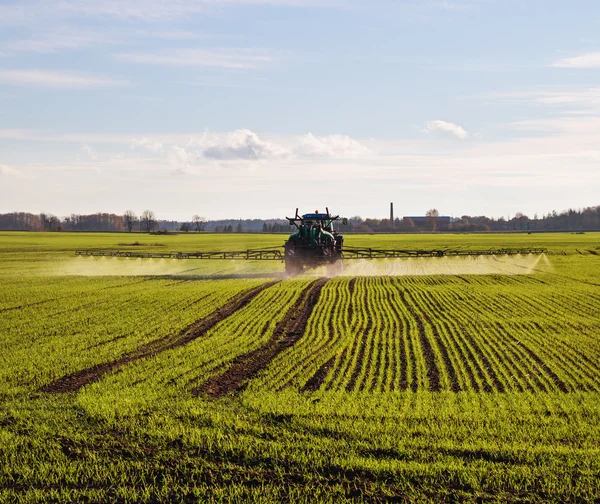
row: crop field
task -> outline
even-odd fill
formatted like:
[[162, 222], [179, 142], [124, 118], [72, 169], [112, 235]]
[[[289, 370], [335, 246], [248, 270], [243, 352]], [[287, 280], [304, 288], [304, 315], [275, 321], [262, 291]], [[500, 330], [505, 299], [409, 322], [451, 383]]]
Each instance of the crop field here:
[[356, 247], [483, 249], [505, 247], [543, 247], [549, 251], [541, 256], [405, 259], [348, 262], [342, 272], [330, 277], [325, 267], [286, 279], [280, 262], [213, 261], [74, 257], [77, 249], [148, 251], [239, 250], [282, 245], [284, 235], [177, 235], [33, 233], [0, 233], [0, 502], [600, 502], [600, 234], [349, 235], [345, 244]]

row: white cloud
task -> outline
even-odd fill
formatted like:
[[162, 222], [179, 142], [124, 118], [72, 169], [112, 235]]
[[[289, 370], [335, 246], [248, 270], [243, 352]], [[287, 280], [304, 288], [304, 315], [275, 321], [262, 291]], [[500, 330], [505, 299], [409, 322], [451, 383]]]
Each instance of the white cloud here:
[[[101, 197], [104, 188], [112, 190], [111, 202], [121, 208], [131, 207], [131, 184], [138, 186], [141, 208], [149, 206], [165, 217], [180, 212], [194, 214], [198, 201], [211, 208], [208, 217], [230, 217], [232, 211], [251, 205], [250, 217], [281, 215], [289, 210], [290, 201], [296, 201], [293, 206], [313, 205], [308, 201], [321, 202], [343, 214], [383, 215], [393, 194], [403, 194], [401, 203], [407, 214], [418, 208], [426, 209], [432, 200], [442, 210], [456, 213], [501, 213], [523, 211], [530, 214], [568, 206], [597, 204], [599, 191], [598, 164], [600, 157], [600, 118], [575, 118], [551, 133], [479, 142], [432, 143], [427, 141], [379, 141], [372, 153], [360, 158], [307, 158], [294, 154], [301, 136], [260, 136], [248, 130], [226, 134], [137, 135], [152, 142], [162, 142], [165, 156], [122, 156], [110, 159], [109, 145], [102, 146], [103, 157], [96, 162], [64, 163], [48, 150], [48, 158], [34, 162], [29, 158], [14, 167], [35, 180], [24, 194], [5, 189], [6, 205], [21, 209], [23, 205], [43, 205], [54, 213], [84, 212], [85, 205], [93, 204], [100, 208], [107, 203]], [[266, 144], [292, 154], [279, 157], [260, 154], [245, 146], [244, 141], [257, 148]], [[7, 177], [0, 186], [19, 188], [19, 178]], [[201, 153], [212, 148], [217, 157], [204, 157]], [[48, 191], [48, 175], [57, 181]], [[131, 143], [131, 136], [123, 136], [127, 148]], [[371, 198], [357, 198], [360, 192], [370, 194]], [[173, 173], [180, 173], [184, 180], [172, 178]], [[291, 188], [282, 197], [281, 187]], [[113, 152], [123, 147], [122, 143], [114, 147]], [[532, 128], [539, 129], [540, 124], [531, 124]], [[261, 162], [244, 162], [259, 158]], [[235, 160], [226, 164], [222, 159]]]
[[588, 53], [578, 56], [560, 59], [552, 63], [551, 67], [562, 68], [576, 68], [585, 69], [600, 68], [600, 52], [595, 52], [593, 53]]
[[144, 148], [156, 153], [163, 152], [163, 144], [158, 141], [149, 140], [148, 138], [144, 137], [137, 139], [136, 138], [132, 139], [131, 148], [134, 149], [138, 147]]
[[193, 162], [197, 159], [197, 156], [187, 151], [185, 147], [178, 145], [174, 145], [170, 147], [167, 155], [169, 163], [174, 169], [175, 171], [180, 173], [185, 171], [192, 166]]
[[17, 85], [25, 85], [52, 88], [68, 88], [72, 89], [118, 87], [130, 86], [129, 82], [121, 80], [117, 80], [110, 77], [78, 73], [68, 72], [33, 70], [2, 70], [0, 73], [0, 82]]
[[118, 54], [114, 56], [118, 61], [167, 66], [191, 66], [236, 69], [243, 69], [254, 68], [274, 61], [274, 58], [263, 51], [254, 49], [171, 49], [159, 51], [155, 53], [134, 53]]
[[294, 148], [294, 153], [300, 156], [333, 157], [355, 157], [369, 154], [370, 150], [362, 144], [348, 136], [338, 134], [320, 137], [315, 136], [311, 132], [298, 138], [297, 144]]
[[16, 169], [6, 165], [0, 165], [0, 176], [7, 177], [19, 177], [21, 176], [21, 172], [17, 170]]
[[285, 148], [276, 144], [262, 140], [256, 133], [246, 129], [241, 129], [227, 135], [225, 138], [213, 141], [213, 145], [204, 148], [203, 155], [206, 158], [220, 160], [231, 160], [235, 159], [256, 160], [286, 156], [290, 152]]
[[452, 134], [461, 139], [465, 139], [470, 136], [468, 132], [462, 127], [458, 125], [453, 123], [440, 120], [434, 120], [427, 123], [424, 131], [428, 133], [430, 132], [439, 131]]

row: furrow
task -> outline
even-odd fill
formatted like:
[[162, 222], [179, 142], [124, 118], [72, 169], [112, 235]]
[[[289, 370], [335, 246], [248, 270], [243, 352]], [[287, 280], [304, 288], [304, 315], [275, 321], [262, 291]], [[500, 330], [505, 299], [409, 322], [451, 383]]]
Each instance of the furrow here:
[[276, 327], [272, 337], [266, 344], [259, 348], [234, 359], [229, 368], [220, 374], [210, 378], [200, 386], [193, 390], [193, 395], [206, 395], [213, 398], [218, 398], [240, 389], [245, 383], [256, 376], [279, 354], [292, 345], [304, 334], [308, 320], [319, 299], [321, 291], [328, 279], [320, 278], [311, 283], [301, 294], [296, 302], [288, 312], [284, 318]]
[[136, 361], [150, 357], [167, 350], [182, 346], [202, 336], [214, 326], [246, 305], [263, 290], [274, 285], [278, 281], [271, 281], [239, 294], [210, 316], [195, 323], [174, 337], [170, 335], [151, 342], [125, 355], [117, 360], [99, 364], [65, 376], [42, 387], [39, 391], [54, 394], [72, 392], [76, 391], [86, 385], [100, 380], [104, 374]]

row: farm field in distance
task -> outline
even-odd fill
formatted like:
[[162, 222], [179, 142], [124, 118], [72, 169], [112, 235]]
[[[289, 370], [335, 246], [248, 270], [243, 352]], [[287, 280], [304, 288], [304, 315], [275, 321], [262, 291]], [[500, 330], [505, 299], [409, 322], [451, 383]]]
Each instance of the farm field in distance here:
[[285, 235], [245, 234], [170, 235], [0, 232], [0, 501], [14, 502], [364, 502], [600, 502], [600, 233], [348, 235], [345, 244], [353, 247], [479, 249], [540, 246], [549, 252], [539, 257], [393, 259], [351, 264], [332, 279], [323, 268], [295, 278], [284, 278], [283, 263], [74, 257], [79, 249], [148, 251], [239, 250], [283, 245]]

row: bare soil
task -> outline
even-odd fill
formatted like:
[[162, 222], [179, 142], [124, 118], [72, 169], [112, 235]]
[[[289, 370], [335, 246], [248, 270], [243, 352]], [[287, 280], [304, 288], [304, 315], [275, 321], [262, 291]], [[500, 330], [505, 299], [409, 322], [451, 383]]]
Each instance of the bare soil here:
[[319, 368], [315, 374], [308, 380], [302, 389], [302, 392], [313, 392], [317, 390], [321, 387], [323, 383], [330, 371], [334, 366], [336, 357], [333, 356]]

